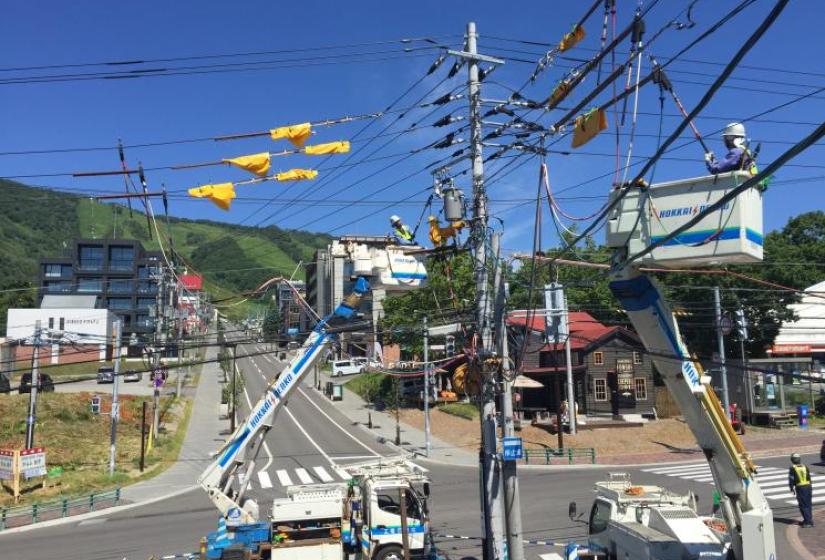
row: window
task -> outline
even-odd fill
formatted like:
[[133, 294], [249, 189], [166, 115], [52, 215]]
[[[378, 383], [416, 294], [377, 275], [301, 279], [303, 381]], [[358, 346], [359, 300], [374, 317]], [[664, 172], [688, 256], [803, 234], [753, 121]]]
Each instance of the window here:
[[154, 277], [158, 275], [158, 268], [155, 266], [139, 266], [138, 269], [138, 277], [141, 279], [149, 279]]
[[147, 314], [137, 314], [135, 324], [139, 327], [143, 327], [154, 328], [154, 322], [152, 318]]
[[593, 361], [594, 365], [604, 365], [604, 353], [602, 352], [594, 352], [593, 355]]
[[111, 246], [109, 249], [109, 269], [117, 271], [132, 271], [134, 264], [134, 248], [130, 246]]
[[54, 329], [54, 319], [55, 318], [51, 317], [48, 320], [48, 328], [51, 329], [49, 330]]
[[80, 246], [79, 251], [79, 266], [80, 270], [93, 271], [102, 270], [103, 266], [103, 246]]
[[111, 310], [127, 310], [132, 308], [132, 300], [129, 298], [109, 298], [107, 308]]
[[133, 284], [132, 280], [124, 279], [112, 279], [109, 283], [109, 292], [116, 294], [131, 293], [133, 289]]
[[44, 276], [50, 278], [61, 277], [63, 273], [63, 266], [59, 264], [45, 264]]
[[67, 281], [48, 281], [44, 283], [44, 288], [46, 292], [53, 293], [64, 293], [71, 292], [72, 288], [71, 283]]
[[81, 293], [98, 293], [102, 291], [102, 278], [78, 278], [77, 291]]
[[60, 317], [59, 320], [59, 329], [60, 331], [64, 331], [65, 329], [65, 319], [64, 317]]
[[[381, 493], [376, 495], [379, 509], [387, 513], [394, 515], [401, 515], [398, 493]], [[406, 514], [409, 519], [414, 519], [419, 520], [422, 518], [419, 503], [417, 499], [409, 489], [405, 489]]]
[[636, 396], [635, 394], [637, 400], [647, 400], [646, 382], [646, 378], [635, 378], [635, 390]]
[[633, 353], [633, 363], [637, 365], [639, 365], [643, 363], [642, 356], [641, 352], [635, 351]]
[[141, 294], [157, 294], [157, 283], [152, 281], [142, 280], [138, 284], [138, 292]]
[[156, 305], [156, 298], [137, 298], [137, 309], [148, 309], [152, 306]]
[[589, 531], [591, 535], [597, 534], [607, 529], [610, 520], [612, 508], [611, 504], [609, 502], [602, 500], [596, 500], [591, 511], [589, 522]]
[[605, 378], [601, 378], [599, 379], [594, 379], [594, 395], [595, 401], [599, 402], [603, 402], [607, 401], [607, 383]]

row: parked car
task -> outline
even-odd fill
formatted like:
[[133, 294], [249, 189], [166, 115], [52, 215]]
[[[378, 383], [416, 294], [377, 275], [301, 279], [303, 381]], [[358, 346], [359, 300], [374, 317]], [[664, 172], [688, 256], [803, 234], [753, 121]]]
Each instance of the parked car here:
[[0, 393], [10, 393], [11, 388], [9, 380], [4, 374], [0, 373]]
[[371, 363], [369, 359], [366, 357], [353, 357], [351, 360], [353, 363], [361, 367], [362, 371], [366, 370]]
[[114, 368], [111, 366], [102, 366], [98, 369], [97, 376], [97, 384], [108, 383], [114, 383]]
[[[42, 373], [38, 373], [38, 391], [47, 392], [54, 392], [55, 388], [52, 378], [48, 374]], [[20, 394], [29, 393], [31, 392], [32, 380], [32, 373], [25, 373], [22, 374], [18, 390]]]
[[142, 372], [134, 370], [127, 370], [123, 376], [123, 382], [140, 382], [142, 379]]
[[332, 376], [336, 377], [340, 376], [357, 374], [363, 372], [364, 366], [356, 363], [351, 360], [339, 360], [332, 363]]

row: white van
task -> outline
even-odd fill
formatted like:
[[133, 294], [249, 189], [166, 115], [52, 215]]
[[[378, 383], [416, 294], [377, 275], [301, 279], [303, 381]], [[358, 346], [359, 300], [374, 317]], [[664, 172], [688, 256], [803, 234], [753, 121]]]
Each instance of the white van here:
[[363, 365], [356, 363], [352, 360], [341, 360], [332, 362], [332, 377], [357, 374], [362, 372], [364, 368]]

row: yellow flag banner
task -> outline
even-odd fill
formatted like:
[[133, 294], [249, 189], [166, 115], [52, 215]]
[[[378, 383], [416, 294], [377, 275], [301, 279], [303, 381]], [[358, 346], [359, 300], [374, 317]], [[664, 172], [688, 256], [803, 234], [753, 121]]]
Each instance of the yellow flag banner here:
[[550, 97], [552, 103], [558, 103], [566, 97], [570, 90], [570, 83], [566, 80], [562, 80], [557, 84]]
[[576, 148], [585, 144], [597, 135], [608, 126], [605, 110], [593, 109], [575, 119], [572, 147]]
[[564, 35], [558, 46], [558, 51], [563, 52], [573, 48], [585, 37], [585, 31], [582, 25], [578, 25], [571, 31]]
[[232, 201], [236, 196], [233, 183], [223, 183], [219, 184], [212, 184], [194, 188], [188, 190], [189, 195], [196, 198], [206, 198], [222, 209], [229, 210]]
[[311, 123], [304, 123], [281, 127], [269, 130], [272, 140], [286, 139], [297, 147], [303, 147], [305, 143], [311, 136]]
[[349, 141], [338, 141], [329, 143], [307, 146], [304, 148], [304, 152], [308, 155], [318, 155], [339, 154], [348, 153], [350, 150], [350, 145]]
[[296, 168], [285, 172], [279, 173], [275, 176], [275, 180], [282, 182], [288, 181], [311, 180], [315, 178], [318, 174], [318, 171], [310, 169], [304, 169]]
[[270, 168], [270, 155], [267, 151], [262, 153], [254, 154], [240, 157], [222, 160], [222, 161], [253, 173], [259, 176], [266, 176]]

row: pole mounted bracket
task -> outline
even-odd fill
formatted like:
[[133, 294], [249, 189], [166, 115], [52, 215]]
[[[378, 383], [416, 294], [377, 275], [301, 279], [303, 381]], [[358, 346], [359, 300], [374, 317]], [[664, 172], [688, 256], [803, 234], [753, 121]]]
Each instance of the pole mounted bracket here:
[[505, 64], [504, 60], [489, 56], [480, 54], [465, 52], [467, 51], [458, 51], [449, 49], [446, 53], [463, 59], [476, 61], [477, 62], [485, 62], [493, 64]]

